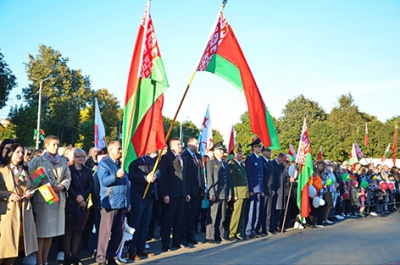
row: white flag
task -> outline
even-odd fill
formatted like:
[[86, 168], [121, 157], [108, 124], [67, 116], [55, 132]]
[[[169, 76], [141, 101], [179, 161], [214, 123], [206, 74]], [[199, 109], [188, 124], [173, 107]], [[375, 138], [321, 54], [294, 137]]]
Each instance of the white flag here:
[[201, 156], [202, 156], [208, 153], [210, 149], [213, 145], [212, 134], [211, 121], [209, 111], [209, 107], [208, 105], [206, 113], [201, 126], [199, 140], [200, 138], [200, 151], [199, 149]]
[[95, 118], [94, 137], [94, 141], [95, 147], [99, 149], [99, 150], [103, 149], [106, 145], [105, 138], [105, 130], [104, 125], [102, 121], [98, 104], [97, 97], [95, 100]]

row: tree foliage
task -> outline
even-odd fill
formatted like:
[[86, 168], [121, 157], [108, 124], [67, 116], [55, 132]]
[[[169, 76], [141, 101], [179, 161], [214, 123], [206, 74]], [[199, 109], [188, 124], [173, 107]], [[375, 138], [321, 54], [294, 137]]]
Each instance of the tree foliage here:
[[6, 105], [8, 98], [9, 95], [12, 89], [17, 86], [16, 79], [16, 78], [12, 73], [7, 64], [2, 53], [0, 51], [0, 109], [2, 109]]
[[[283, 116], [277, 121], [273, 119], [278, 132], [279, 139], [283, 152], [287, 152], [291, 142], [297, 152], [304, 116], [306, 119], [313, 157], [316, 159], [320, 146], [323, 148], [323, 158], [338, 161], [348, 160], [351, 152], [352, 144], [355, 141], [359, 144], [366, 158], [373, 157], [381, 157], [388, 144], [393, 141], [393, 135], [395, 126], [400, 124], [400, 116], [396, 116], [384, 123], [380, 122], [376, 117], [360, 111], [351, 94], [348, 94], [339, 96], [337, 104], [329, 114], [325, 113], [318, 103], [306, 98], [302, 95], [296, 97], [288, 102], [283, 110]], [[236, 133], [236, 141], [242, 144], [243, 150], [245, 155], [251, 153], [251, 147], [247, 146], [251, 142], [253, 135], [250, 128], [249, 116], [246, 111], [240, 118], [241, 122], [234, 126]], [[367, 146], [362, 146], [363, 142], [366, 122], [368, 123], [369, 141]], [[272, 156], [277, 155], [277, 152], [273, 152]]]

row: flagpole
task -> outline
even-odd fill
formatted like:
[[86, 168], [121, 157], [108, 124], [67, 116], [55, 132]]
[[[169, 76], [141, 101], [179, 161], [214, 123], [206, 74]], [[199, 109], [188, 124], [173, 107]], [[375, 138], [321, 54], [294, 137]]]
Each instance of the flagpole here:
[[[138, 72], [136, 78], [135, 86], [136, 90], [134, 93], [133, 97], [133, 106], [130, 113], [129, 112], [128, 127], [128, 132], [125, 136], [124, 134], [125, 143], [122, 150], [122, 159], [121, 168], [124, 169], [125, 160], [127, 153], [129, 139], [126, 139], [127, 137], [131, 135], [133, 118], [135, 110], [135, 106], [136, 104], [138, 91], [139, 77], [141, 71], [142, 65], [142, 58], [140, 57], [138, 68]], [[138, 56], [142, 56], [146, 39], [145, 37], [147, 33], [147, 30], [150, 13], [150, 4], [151, 0], [147, 0], [147, 2], [145, 12], [146, 12], [145, 23], [144, 27], [142, 44], [140, 50], [140, 55]]]
[[[171, 133], [177, 117], [182, 106], [184, 100], [192, 83], [192, 82], [197, 71], [197, 65], [196, 68], [192, 74], [187, 85], [177, 110], [171, 123], [169, 129], [165, 138], [168, 139]], [[219, 15], [223, 10], [228, 0], [223, 0], [215, 22], [207, 39], [202, 53], [198, 61], [200, 62], [204, 52], [206, 49], [211, 37], [215, 31], [215, 27], [218, 22], [219, 18]], [[158, 166], [159, 162], [161, 158], [161, 154], [162, 152], [160, 151], [156, 160], [152, 171], [151, 174], [155, 175], [154, 174]], [[142, 197], [143, 199], [145, 198], [150, 185], [150, 181], [148, 183]]]

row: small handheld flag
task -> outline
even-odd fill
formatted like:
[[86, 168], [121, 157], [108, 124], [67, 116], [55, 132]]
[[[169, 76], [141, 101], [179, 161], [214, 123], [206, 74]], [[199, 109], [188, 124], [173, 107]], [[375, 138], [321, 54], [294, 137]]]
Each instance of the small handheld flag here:
[[43, 167], [39, 167], [33, 171], [30, 172], [30, 176], [34, 184], [36, 184], [40, 182], [41, 180], [47, 176], [45, 171]]

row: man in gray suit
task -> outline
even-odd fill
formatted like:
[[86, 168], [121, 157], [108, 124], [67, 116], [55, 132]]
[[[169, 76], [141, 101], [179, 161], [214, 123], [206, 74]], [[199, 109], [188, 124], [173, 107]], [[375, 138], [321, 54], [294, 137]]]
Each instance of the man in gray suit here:
[[231, 191], [229, 183], [228, 166], [226, 162], [222, 159], [224, 152], [222, 142], [217, 142], [211, 149], [213, 152], [214, 158], [207, 163], [206, 171], [207, 171], [208, 196], [210, 201], [210, 215], [207, 222], [206, 237], [207, 242], [212, 244], [217, 242], [215, 241], [225, 240], [225, 233], [223, 223], [225, 220], [227, 201], [231, 201]]

